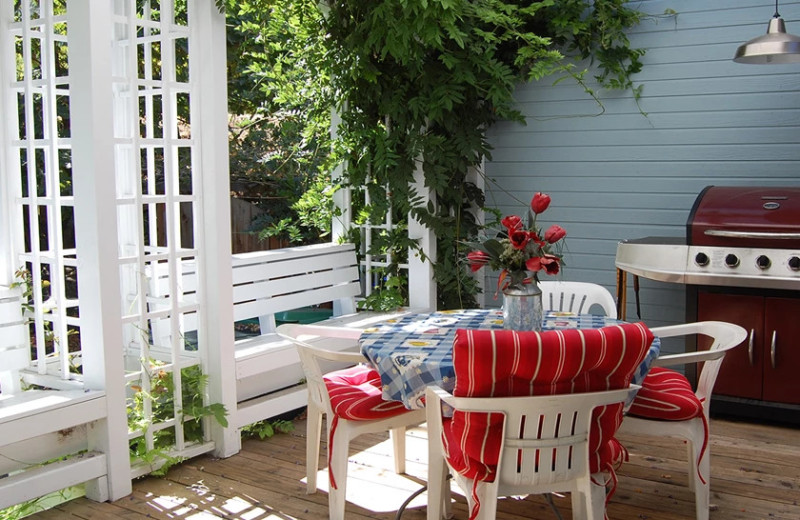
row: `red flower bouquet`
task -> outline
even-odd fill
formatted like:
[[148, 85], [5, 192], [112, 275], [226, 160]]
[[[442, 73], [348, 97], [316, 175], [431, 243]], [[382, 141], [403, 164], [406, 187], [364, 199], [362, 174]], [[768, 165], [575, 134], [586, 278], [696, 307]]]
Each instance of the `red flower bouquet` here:
[[478, 243], [471, 244], [475, 250], [466, 255], [471, 269], [474, 273], [487, 264], [491, 270], [500, 270], [498, 290], [519, 289], [525, 285], [538, 283], [540, 271], [550, 275], [559, 274], [563, 256], [561, 252], [566, 231], [558, 225], [553, 225], [543, 232], [536, 225], [537, 216], [548, 208], [551, 201], [550, 196], [542, 193], [536, 193], [531, 200], [527, 227], [518, 215], [509, 215], [501, 220], [504, 230], [499, 233], [496, 238], [490, 238]]

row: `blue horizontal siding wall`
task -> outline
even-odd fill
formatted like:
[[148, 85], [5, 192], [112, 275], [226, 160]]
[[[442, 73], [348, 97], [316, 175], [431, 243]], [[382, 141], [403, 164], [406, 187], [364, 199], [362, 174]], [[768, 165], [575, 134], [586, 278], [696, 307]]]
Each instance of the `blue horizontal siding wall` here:
[[[765, 32], [776, 5], [768, 0], [646, 0], [634, 3], [643, 12], [652, 15], [630, 33], [631, 45], [647, 49], [643, 69], [633, 80], [644, 87], [638, 106], [630, 92], [600, 91], [602, 108], [569, 80], [554, 85], [554, 78], [520, 86], [515, 96], [528, 124], [500, 123], [491, 128], [492, 158], [485, 164], [488, 202], [508, 214], [521, 212], [520, 201], [527, 202], [536, 190], [552, 195], [552, 207], [542, 215], [543, 225], [558, 223], [568, 231], [564, 279], [597, 282], [614, 291], [616, 279], [614, 262], [617, 244], [622, 239], [650, 236], [684, 236], [688, 213], [698, 193], [707, 185], [800, 186], [800, 65], [742, 65], [731, 60], [738, 45]], [[652, 326], [681, 322], [685, 319], [684, 286], [642, 280], [642, 317]], [[783, 1], [779, 7], [789, 33], [800, 34], [800, 1]], [[491, 280], [487, 285], [486, 306], [498, 305]], [[676, 11], [678, 16], [660, 16], [667, 8]], [[627, 315], [635, 316], [632, 301]]]

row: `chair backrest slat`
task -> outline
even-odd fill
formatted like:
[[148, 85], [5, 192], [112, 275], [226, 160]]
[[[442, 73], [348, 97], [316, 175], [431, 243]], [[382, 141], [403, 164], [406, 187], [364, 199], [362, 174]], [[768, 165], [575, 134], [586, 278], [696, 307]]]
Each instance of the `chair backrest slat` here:
[[544, 281], [539, 284], [542, 291], [543, 307], [545, 311], [549, 310], [567, 312], [578, 314], [596, 313], [600, 310], [613, 319], [617, 317], [615, 300], [609, 291], [602, 286], [594, 283], [562, 281]]

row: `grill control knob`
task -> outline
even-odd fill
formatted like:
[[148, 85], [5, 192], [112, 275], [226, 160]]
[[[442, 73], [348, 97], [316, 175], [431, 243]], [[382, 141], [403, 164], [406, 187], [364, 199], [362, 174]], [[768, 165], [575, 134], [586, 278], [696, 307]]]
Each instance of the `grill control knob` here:
[[756, 264], [759, 269], [763, 270], [768, 269], [771, 265], [771, 260], [765, 255], [759, 255], [756, 259]]
[[737, 255], [733, 254], [728, 254], [725, 258], [725, 265], [731, 268], [739, 267], [740, 261]]
[[707, 266], [708, 265], [710, 260], [707, 254], [702, 252], [700, 252], [696, 254], [695, 258], [695, 262], [698, 266], [703, 267]]
[[800, 257], [794, 256], [792, 256], [788, 261], [789, 268], [794, 271], [796, 271], [800, 270]]

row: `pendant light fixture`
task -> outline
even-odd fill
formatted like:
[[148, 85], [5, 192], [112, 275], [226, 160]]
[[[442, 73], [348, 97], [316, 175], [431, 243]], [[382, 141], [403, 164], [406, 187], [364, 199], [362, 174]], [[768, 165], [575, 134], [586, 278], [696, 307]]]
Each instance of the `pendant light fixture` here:
[[786, 33], [785, 24], [778, 11], [778, 0], [775, 1], [775, 13], [768, 26], [766, 34], [755, 38], [738, 47], [733, 60], [738, 63], [753, 64], [779, 64], [800, 63], [800, 37]]

